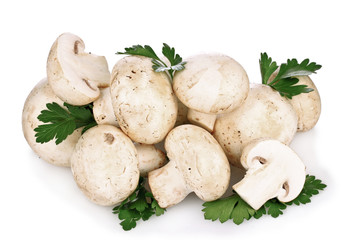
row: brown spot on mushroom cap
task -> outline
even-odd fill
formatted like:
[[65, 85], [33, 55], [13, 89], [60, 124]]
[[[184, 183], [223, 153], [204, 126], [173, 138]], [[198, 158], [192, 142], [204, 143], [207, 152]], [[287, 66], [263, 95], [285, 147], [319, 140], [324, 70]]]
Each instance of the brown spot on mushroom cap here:
[[114, 137], [111, 133], [104, 133], [104, 136], [105, 140], [104, 141], [109, 144], [111, 145], [113, 142], [115, 138]]

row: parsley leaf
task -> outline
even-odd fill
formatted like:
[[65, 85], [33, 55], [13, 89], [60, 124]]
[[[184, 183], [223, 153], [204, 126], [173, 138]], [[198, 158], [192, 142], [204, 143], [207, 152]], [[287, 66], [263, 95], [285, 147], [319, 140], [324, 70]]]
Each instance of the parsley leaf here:
[[160, 216], [167, 210], [162, 208], [161, 208], [151, 193], [146, 190], [144, 186], [145, 182], [144, 178], [140, 177], [138, 186], [134, 192], [127, 198], [117, 206], [113, 208], [113, 214], [117, 214], [119, 219], [122, 220], [120, 224], [123, 228], [123, 230], [127, 231], [132, 229], [136, 227], [136, 222], [141, 219], [144, 221], [148, 220], [152, 215]]
[[304, 186], [299, 196], [292, 201], [287, 203], [282, 203], [276, 198], [271, 199], [266, 202], [259, 210], [255, 210], [248, 205], [245, 201], [241, 199], [239, 195], [235, 193], [229, 197], [209, 202], [206, 202], [202, 205], [205, 207], [202, 211], [204, 212], [204, 218], [213, 221], [218, 220], [222, 223], [228, 221], [226, 220], [232, 219], [234, 223], [238, 225], [242, 223], [245, 219], [248, 220], [253, 216], [256, 220], [264, 215], [270, 215], [275, 218], [283, 214], [283, 210], [285, 210], [287, 206], [293, 204], [297, 205], [304, 204], [310, 202], [310, 198], [314, 195], [318, 194], [320, 190], [325, 190], [323, 189], [327, 186], [321, 182], [321, 180], [317, 179], [313, 176], [307, 174]]
[[166, 72], [172, 82], [174, 75], [176, 71], [180, 71], [184, 69], [186, 62], [183, 62], [179, 54], [175, 54], [175, 49], [171, 47], [165, 43], [163, 43], [162, 54], [170, 61], [170, 66], [169, 66], [157, 56], [155, 52], [151, 47], [147, 45], [143, 46], [139, 45], [133, 45], [132, 47], [126, 48], [124, 52], [118, 52], [115, 54], [123, 54], [139, 56], [144, 56], [152, 59], [153, 66], [152, 67], [155, 72]]
[[[300, 76], [309, 75], [314, 73], [322, 67], [314, 62], [310, 62], [309, 58], [304, 60], [299, 64], [296, 59], [288, 59], [287, 62], [282, 64], [278, 67], [277, 63], [274, 60], [273, 62], [271, 57], [268, 57], [267, 53], [262, 53], [259, 61], [260, 65], [260, 69], [262, 78], [262, 83], [269, 86], [278, 91], [280, 95], [290, 99], [294, 96], [298, 95], [302, 93], [308, 93], [314, 90], [306, 85], [296, 85], [299, 81], [295, 76]], [[269, 81], [271, 75], [279, 68], [279, 70], [279, 71], [273, 80]]]
[[182, 59], [179, 54], [175, 54], [175, 49], [170, 47], [170, 46], [165, 43], [163, 43], [162, 53], [169, 61], [171, 65], [171, 66], [168, 70], [172, 80], [175, 72], [176, 71], [184, 70], [186, 62], [183, 62]]
[[283, 214], [283, 212], [282, 210], [286, 209], [286, 205], [275, 198], [268, 200], [264, 205], [267, 210], [267, 214], [270, 215], [275, 218]]
[[234, 223], [237, 224], [243, 223], [244, 219], [249, 219], [255, 214], [255, 210], [250, 207], [245, 201], [241, 199], [239, 195], [234, 194], [226, 198], [220, 199], [210, 202], [206, 202], [202, 205], [206, 208], [203, 209], [205, 219], [214, 221], [218, 219], [221, 223], [225, 222], [230, 219], [233, 219]]
[[47, 124], [40, 125], [34, 129], [35, 132], [36, 142], [45, 143], [50, 141], [55, 138], [56, 139], [55, 143], [59, 144], [75, 131], [77, 128], [84, 127], [82, 133], [88, 129], [96, 125], [93, 115], [92, 110], [92, 106], [91, 104], [83, 106], [73, 106], [69, 104], [63, 103], [67, 110], [63, 108], [56, 102], [46, 104], [47, 109], [41, 111], [38, 117], [39, 121]]
[[310, 198], [314, 195], [316, 195], [318, 194], [320, 190], [324, 190], [324, 187], [325, 189], [327, 185], [321, 182], [323, 181], [320, 180], [315, 178], [315, 176], [307, 175], [306, 178], [304, 186], [302, 190], [298, 196], [293, 200], [285, 204], [289, 205], [296, 204], [294, 205], [306, 204], [311, 202]]

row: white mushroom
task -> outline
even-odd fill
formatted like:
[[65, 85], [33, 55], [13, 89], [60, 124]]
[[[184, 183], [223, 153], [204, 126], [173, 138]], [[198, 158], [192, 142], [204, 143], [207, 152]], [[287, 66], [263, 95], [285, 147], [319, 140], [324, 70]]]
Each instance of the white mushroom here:
[[315, 85], [309, 76], [296, 76], [299, 80], [298, 85], [306, 85], [310, 88], [314, 89], [314, 91], [307, 93], [294, 96], [289, 100], [295, 110], [297, 114], [298, 118], [298, 122], [297, 131], [301, 132], [310, 130], [315, 126], [319, 119], [321, 111], [321, 101], [319, 93]]
[[[309, 76], [295, 76], [300, 81], [295, 85], [307, 85], [308, 88], [312, 88], [314, 91], [307, 93], [303, 93], [292, 97], [289, 101], [292, 105], [298, 117], [298, 121], [297, 132], [303, 132], [307, 131], [311, 129], [315, 126], [319, 119], [321, 111], [321, 102], [320, 95], [315, 85]], [[273, 81], [279, 71], [279, 67], [269, 78], [268, 82]]]
[[149, 172], [162, 167], [168, 162], [164, 153], [153, 145], [149, 145], [145, 144], [135, 143], [135, 147], [136, 147], [139, 164], [139, 168], [140, 174], [143, 177], [147, 177]]
[[70, 33], [64, 33], [58, 37], [52, 46], [47, 61], [47, 76], [52, 89], [59, 98], [68, 103], [74, 105], [85, 105], [92, 102], [98, 98], [100, 93], [99, 88], [109, 86], [110, 79], [110, 75], [105, 57], [84, 52], [85, 46], [83, 40], [77, 36]]
[[150, 172], [148, 178], [151, 191], [161, 207], [166, 208], [174, 205], [182, 201], [190, 192], [194, 192], [200, 198], [205, 201], [212, 201], [221, 197], [227, 189], [230, 179], [230, 167], [225, 155], [220, 146], [212, 136], [205, 129], [192, 125], [182, 125], [173, 129], [168, 135], [165, 140], [165, 146], [170, 162], [162, 168]]
[[110, 92], [110, 88], [104, 88], [100, 90], [100, 97], [96, 100], [94, 101], [93, 106], [93, 112], [94, 118], [98, 125], [99, 124], [103, 124], [112, 125], [118, 127], [119, 127], [119, 125], [115, 116], [114, 111], [112, 104]]
[[297, 126], [297, 117], [295, 112], [288, 100], [280, 96], [280, 94], [267, 85], [256, 84], [251, 86], [248, 96], [243, 105], [230, 113], [219, 116], [216, 121], [213, 134], [224, 150], [231, 164], [238, 167], [241, 167], [239, 160], [241, 155], [242, 150], [246, 144], [255, 139], [264, 137], [276, 139], [288, 145], [295, 135]]
[[249, 82], [247, 74], [241, 65], [233, 59], [225, 55], [217, 54], [200, 54], [187, 59], [186, 68], [175, 75], [173, 81], [173, 89], [178, 98], [189, 108], [188, 117], [189, 121], [206, 129], [211, 132], [213, 129], [217, 114], [228, 113], [240, 106], [247, 96], [249, 88]]
[[305, 171], [305, 167], [302, 161], [294, 151], [286, 145], [276, 140], [269, 139], [265, 140], [260, 139], [251, 143], [244, 148], [241, 158], [241, 163], [247, 171], [245, 177], [238, 183], [233, 186], [233, 188], [240, 196], [243, 200], [247, 202], [250, 206], [256, 210], [260, 208], [267, 200], [277, 197], [280, 202], [288, 202], [296, 198], [300, 193], [304, 184], [306, 175]]
[[151, 59], [143, 57], [133, 56], [128, 56], [118, 61], [113, 69], [111, 79], [111, 97], [115, 115], [121, 128], [133, 141], [148, 144], [153, 144], [161, 142], [167, 134], [174, 126], [178, 110], [176, 97], [172, 90], [172, 88], [167, 76], [165, 73], [158, 73], [153, 71]]
[[84, 194], [92, 201], [97, 204], [107, 206], [116, 204], [127, 198], [137, 187], [139, 176], [138, 162], [136, 148], [132, 142], [119, 128], [109, 125], [98, 125], [84, 132], [77, 144], [74, 152], [71, 158], [71, 167], [75, 181]]
[[77, 129], [62, 142], [56, 146], [55, 139], [43, 144], [36, 142], [35, 131], [33, 130], [43, 123], [38, 120], [38, 116], [42, 110], [46, 109], [46, 104], [49, 103], [55, 102], [62, 106], [63, 106], [63, 101], [56, 96], [52, 90], [46, 78], [38, 83], [29, 94], [24, 105], [22, 116], [22, 127], [25, 138], [32, 149], [40, 158], [54, 165], [70, 167], [70, 159], [76, 144], [81, 134], [81, 129]]

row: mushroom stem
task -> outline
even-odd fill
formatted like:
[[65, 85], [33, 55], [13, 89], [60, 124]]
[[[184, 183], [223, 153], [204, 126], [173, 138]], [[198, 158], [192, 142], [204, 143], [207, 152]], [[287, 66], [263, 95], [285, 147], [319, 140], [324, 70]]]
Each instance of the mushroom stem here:
[[170, 161], [167, 165], [161, 168], [150, 172], [148, 180], [149, 181], [149, 185], [154, 196], [158, 201], [159, 207], [166, 208], [172, 206], [182, 201], [192, 190], [188, 189], [185, 181], [181, 173], [176, 165], [176, 161]]
[[217, 115], [216, 114], [212, 114], [204, 113], [191, 109], [189, 109], [188, 112], [187, 117], [189, 121], [193, 124], [201, 127], [205, 129], [210, 132], [212, 132], [213, 131]]

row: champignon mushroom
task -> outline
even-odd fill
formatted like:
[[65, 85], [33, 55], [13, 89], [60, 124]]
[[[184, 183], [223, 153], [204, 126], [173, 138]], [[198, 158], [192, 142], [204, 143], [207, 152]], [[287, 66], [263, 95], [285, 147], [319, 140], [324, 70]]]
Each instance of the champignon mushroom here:
[[99, 124], [103, 124], [112, 125], [118, 127], [119, 127], [119, 125], [115, 116], [112, 104], [110, 92], [110, 88], [102, 88], [104, 89], [100, 89], [100, 97], [96, 100], [93, 103], [93, 112], [94, 118], [98, 125]]
[[47, 75], [50, 85], [57, 96], [64, 101], [73, 105], [85, 105], [90, 103], [97, 99], [100, 94], [99, 87], [105, 87], [109, 86], [110, 76], [106, 59], [102, 56], [98, 56], [91, 53], [84, 52], [85, 45], [82, 39], [75, 35], [70, 33], [64, 33], [59, 36], [51, 47], [47, 62]]
[[255, 139], [264, 137], [276, 139], [288, 145], [295, 135], [297, 126], [297, 116], [292, 106], [287, 99], [280, 96], [280, 94], [267, 85], [255, 84], [251, 86], [247, 99], [246, 99], [242, 106], [230, 113], [219, 116], [216, 121], [213, 134], [215, 138], [220, 144], [224, 150], [231, 164], [237, 167], [242, 167], [239, 161], [242, 150], [246, 144]]
[[77, 144], [74, 152], [71, 158], [71, 169], [75, 180], [78, 186], [85, 195], [92, 201], [97, 204], [107, 206], [116, 204], [127, 198], [137, 187], [139, 176], [138, 162], [136, 148], [132, 142], [119, 128], [109, 125], [98, 125], [84, 132]]
[[165, 149], [170, 160], [168, 164], [161, 168], [150, 172], [148, 177], [149, 185], [154, 196], [162, 208], [166, 208], [175, 205], [184, 199], [190, 192], [194, 192], [200, 198], [205, 201], [211, 201], [220, 198], [225, 192], [228, 186], [230, 179], [230, 167], [225, 155], [220, 146], [212, 136], [205, 129], [192, 125], [182, 125], [173, 129], [168, 135], [165, 140]]
[[254, 141], [245, 147], [241, 159], [241, 163], [247, 171], [245, 177], [238, 183], [233, 186], [233, 188], [240, 196], [244, 200], [253, 208], [257, 210], [268, 200], [277, 197], [280, 202], [288, 202], [299, 196], [304, 184], [306, 175], [305, 172], [305, 165], [295, 152], [286, 145], [277, 140], [269, 139], [260, 139]]
[[158, 73], [153, 71], [151, 59], [143, 57], [133, 56], [127, 56], [117, 62], [112, 71], [111, 82], [111, 95], [114, 112], [120, 127], [133, 141], [148, 144], [153, 144], [161, 142], [167, 134], [174, 126], [178, 110], [176, 97], [173, 92], [171, 85], [165, 73]]
[[[321, 102], [320, 95], [315, 85], [309, 76], [295, 76], [300, 81], [295, 85], [306, 85], [314, 90], [314, 91], [307, 93], [303, 93], [292, 97], [289, 101], [292, 105], [296, 113], [298, 118], [298, 122], [297, 131], [299, 132], [303, 132], [307, 131], [311, 129], [315, 126], [319, 119], [321, 111]], [[269, 78], [268, 82], [271, 82], [275, 78], [279, 71], [279, 67]]]
[[319, 93], [315, 85], [309, 76], [296, 76], [299, 80], [298, 85], [306, 85], [310, 88], [314, 89], [314, 91], [304, 94], [297, 95], [292, 97], [290, 101], [298, 117], [298, 122], [297, 131], [302, 132], [307, 131], [311, 129], [315, 126], [319, 119], [321, 111], [321, 101]]
[[42, 110], [46, 109], [46, 104], [49, 103], [55, 102], [62, 106], [63, 106], [63, 101], [56, 96], [50, 86], [46, 78], [44, 78], [35, 86], [28, 96], [23, 107], [22, 118], [22, 127], [24, 136], [32, 150], [42, 159], [54, 165], [69, 167], [70, 165], [70, 159], [76, 144], [81, 134], [81, 129], [77, 129], [63, 141], [56, 146], [55, 139], [43, 144], [36, 142], [35, 132], [34, 129], [38, 127], [41, 123], [37, 118]]
[[135, 147], [136, 147], [139, 164], [139, 168], [140, 174], [143, 177], [147, 177], [149, 172], [162, 167], [168, 162], [164, 153], [153, 145], [149, 145], [145, 144], [135, 143]]
[[241, 105], [248, 93], [249, 87], [249, 82], [247, 74], [241, 65], [233, 59], [225, 55], [219, 54], [200, 54], [187, 59], [186, 68], [175, 75], [173, 81], [173, 88], [176, 95], [189, 109], [188, 118], [191, 123], [198, 125], [212, 132], [217, 114], [229, 113]]

